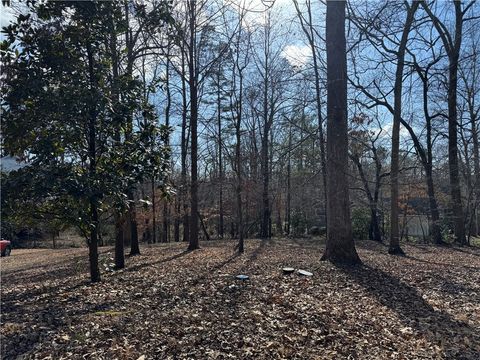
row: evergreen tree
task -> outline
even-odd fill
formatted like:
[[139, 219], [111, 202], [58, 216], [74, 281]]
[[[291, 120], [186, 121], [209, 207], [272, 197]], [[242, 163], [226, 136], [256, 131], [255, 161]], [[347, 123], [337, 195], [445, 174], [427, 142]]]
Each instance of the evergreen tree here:
[[[88, 240], [91, 278], [92, 282], [100, 281], [98, 262], [98, 236], [99, 214], [110, 209], [122, 212], [128, 209], [131, 202], [126, 193], [132, 186], [165, 165], [168, 149], [150, 145], [166, 134], [166, 129], [155, 126], [153, 121], [132, 128], [128, 139], [118, 142], [118, 138], [125, 138], [125, 118], [136, 113], [144, 117], [154, 117], [153, 108], [142, 100], [140, 82], [131, 78], [114, 80], [112, 76], [112, 54], [109, 47], [114, 27], [121, 27], [121, 11], [115, 2], [76, 1], [70, 2], [29, 3], [29, 15], [18, 17], [18, 22], [6, 28], [7, 38], [1, 45], [5, 69], [5, 80], [2, 86], [4, 96], [3, 111], [4, 150], [27, 160], [29, 165], [8, 180], [20, 184], [26, 189], [22, 193], [31, 194], [57, 204], [57, 213], [67, 221], [79, 227]], [[121, 107], [116, 101], [120, 93]]]

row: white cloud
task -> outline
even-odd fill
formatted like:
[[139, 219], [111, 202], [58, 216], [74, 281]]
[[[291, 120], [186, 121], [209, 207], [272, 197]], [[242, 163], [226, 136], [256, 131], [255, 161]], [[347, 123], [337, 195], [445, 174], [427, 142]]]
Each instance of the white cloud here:
[[238, 12], [239, 12], [243, 9], [247, 10], [243, 19], [243, 26], [249, 28], [264, 25], [266, 21], [266, 10], [270, 11], [275, 8], [275, 12], [291, 14], [294, 10], [292, 0], [223, 0], [224, 3], [230, 5]]
[[292, 45], [292, 44], [284, 47], [282, 54], [292, 66], [296, 66], [301, 67], [305, 66], [310, 59], [312, 55], [310, 47], [307, 45]]

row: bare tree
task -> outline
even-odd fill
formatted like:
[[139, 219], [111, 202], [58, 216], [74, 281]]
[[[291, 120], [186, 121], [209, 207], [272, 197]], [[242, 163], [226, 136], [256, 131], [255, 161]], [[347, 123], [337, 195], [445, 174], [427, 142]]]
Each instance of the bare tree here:
[[314, 27], [312, 15], [311, 2], [310, 0], [306, 0], [305, 4], [306, 10], [306, 17], [302, 12], [298, 4], [298, 0], [294, 0], [294, 3], [299, 20], [303, 31], [306, 37], [312, 53], [315, 89], [315, 96], [317, 112], [318, 128], [320, 151], [321, 168], [322, 176], [322, 180], [324, 191], [324, 198], [325, 208], [326, 210], [327, 196], [327, 189], [326, 182], [327, 180], [325, 150], [325, 143], [323, 129], [323, 121], [321, 107], [322, 109], [321, 96], [321, 87], [320, 68], [318, 52], [316, 41], [318, 35]]
[[448, 24], [440, 20], [434, 13], [431, 5], [427, 2], [421, 2], [422, 6], [429, 16], [432, 21], [435, 28], [440, 36], [449, 60], [448, 75], [448, 127], [448, 150], [451, 202], [454, 224], [455, 241], [462, 245], [466, 243], [464, 219], [464, 215], [461, 192], [458, 158], [457, 101], [458, 72], [463, 30], [464, 20], [466, 14], [476, 1], [471, 1], [462, 7], [461, 1], [453, 1], [455, 12], [455, 25], [452, 33], [449, 29]]

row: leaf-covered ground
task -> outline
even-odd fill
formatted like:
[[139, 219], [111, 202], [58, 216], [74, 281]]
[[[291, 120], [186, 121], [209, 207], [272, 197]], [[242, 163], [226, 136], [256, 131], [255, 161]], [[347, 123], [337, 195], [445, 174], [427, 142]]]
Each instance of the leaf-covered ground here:
[[[185, 253], [186, 244], [165, 244], [142, 249], [142, 255], [127, 259], [127, 270], [103, 272], [103, 282], [93, 285], [88, 284], [86, 249], [50, 250], [18, 250], [1, 260], [2, 298], [1, 350], [3, 358], [100, 359], [184, 359], [274, 359], [480, 359], [480, 250], [471, 248], [439, 248], [428, 246], [405, 246], [408, 257], [390, 257], [383, 245], [360, 241], [357, 246], [364, 265], [352, 269], [341, 268], [319, 261], [324, 246], [313, 240], [248, 240], [245, 255], [235, 256], [233, 241], [203, 243], [203, 249]], [[281, 274], [283, 265], [313, 271], [312, 278]], [[108, 268], [112, 254], [111, 249], [103, 249], [101, 256], [102, 268]], [[233, 277], [241, 273], [249, 275], [251, 280], [241, 282]]]

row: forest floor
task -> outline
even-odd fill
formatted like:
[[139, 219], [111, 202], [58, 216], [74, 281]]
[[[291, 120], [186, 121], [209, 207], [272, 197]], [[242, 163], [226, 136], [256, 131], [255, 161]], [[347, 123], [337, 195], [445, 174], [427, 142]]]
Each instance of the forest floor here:
[[[480, 359], [480, 249], [404, 245], [408, 257], [387, 256], [386, 246], [366, 241], [358, 242], [357, 247], [364, 265], [351, 268], [336, 267], [326, 262], [319, 262], [324, 247], [319, 241], [299, 239], [247, 240], [245, 255], [234, 255], [234, 241], [203, 242], [200, 250], [185, 253], [186, 243], [164, 244], [142, 248], [142, 255], [127, 259], [127, 269], [111, 272], [112, 248], [101, 248], [102, 283], [88, 284], [87, 249], [43, 250], [15, 250], [10, 257], [1, 259], [1, 358], [102, 359], [279, 359]], [[313, 276], [283, 275], [281, 269], [284, 265], [313, 272]], [[250, 275], [250, 279], [243, 282], [234, 278], [238, 274]]]

